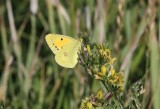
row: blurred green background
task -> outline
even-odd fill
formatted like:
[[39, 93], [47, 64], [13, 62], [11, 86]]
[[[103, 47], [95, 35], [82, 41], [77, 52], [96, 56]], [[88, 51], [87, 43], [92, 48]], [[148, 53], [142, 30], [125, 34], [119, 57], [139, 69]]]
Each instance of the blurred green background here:
[[102, 43], [106, 43], [111, 51], [113, 56], [117, 58], [115, 65], [117, 70], [124, 70], [125, 83], [124, 85], [126, 91], [135, 82], [141, 79], [146, 82], [144, 84], [145, 92], [142, 99], [141, 106], [148, 109], [154, 108], [155, 109], [160, 109], [160, 32], [160, 0], [29, 0], [0, 0], [0, 50], [0, 107], [5, 106], [6, 109], [75, 109], [79, 107], [82, 99], [97, 91], [97, 89], [101, 87], [99, 83], [86, 73], [83, 67], [79, 64], [73, 69], [66, 69], [61, 67], [55, 62], [54, 55], [46, 43], [44, 38], [47, 33], [54, 33], [66, 35], [77, 38], [79, 32], [89, 32], [90, 36], [91, 42]]

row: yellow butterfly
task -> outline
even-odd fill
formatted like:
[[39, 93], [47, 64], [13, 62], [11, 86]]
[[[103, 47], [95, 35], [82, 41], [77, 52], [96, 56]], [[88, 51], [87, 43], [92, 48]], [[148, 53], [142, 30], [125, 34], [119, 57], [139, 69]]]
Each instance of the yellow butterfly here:
[[78, 59], [78, 55], [77, 53], [79, 52], [81, 45], [81, 41], [79, 40], [77, 40], [68, 36], [61, 35], [57, 34], [49, 34], [45, 36], [46, 41], [48, 45], [55, 55], [55, 59], [58, 64], [62, 66], [67, 68], [71, 68], [75, 67], [76, 63], [77, 65]]

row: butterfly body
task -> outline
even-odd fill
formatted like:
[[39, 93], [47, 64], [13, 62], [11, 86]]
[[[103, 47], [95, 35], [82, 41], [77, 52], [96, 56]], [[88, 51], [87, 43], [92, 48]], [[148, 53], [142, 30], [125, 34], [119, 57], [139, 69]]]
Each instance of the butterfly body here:
[[55, 59], [58, 64], [62, 66], [67, 68], [71, 68], [75, 67], [76, 63], [77, 65], [78, 59], [78, 55], [77, 53], [79, 52], [81, 45], [81, 41], [75, 39], [68, 36], [61, 35], [55, 34], [49, 34], [45, 36], [46, 41], [48, 45], [55, 55]]

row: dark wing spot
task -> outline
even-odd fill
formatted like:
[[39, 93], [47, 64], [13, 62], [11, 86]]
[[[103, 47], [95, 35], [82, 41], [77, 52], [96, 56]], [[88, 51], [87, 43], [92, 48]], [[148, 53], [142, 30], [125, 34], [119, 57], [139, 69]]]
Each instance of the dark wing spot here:
[[61, 38], [61, 42], [63, 39], [64, 38]]
[[58, 50], [60, 49], [56, 46], [54, 47]]

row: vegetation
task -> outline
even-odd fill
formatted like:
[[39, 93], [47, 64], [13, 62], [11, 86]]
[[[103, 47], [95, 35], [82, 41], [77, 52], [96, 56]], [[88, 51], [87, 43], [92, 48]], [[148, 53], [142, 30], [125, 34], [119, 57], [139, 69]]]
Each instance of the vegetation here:
[[[160, 4], [159, 0], [142, 0], [138, 1], [134, 0], [68, 0], [65, 1], [61, 0], [25, 0], [21, 1], [13, 0], [0, 0], [0, 56], [0, 108], [3, 109], [55, 109], [75, 109], [79, 108], [88, 109], [125, 109], [152, 109], [150, 108], [160, 109], [160, 54]], [[78, 39], [79, 35], [83, 40], [83, 44], [79, 53], [79, 63], [75, 68], [71, 69], [62, 68], [55, 62], [54, 55], [47, 45], [44, 36], [49, 33], [55, 33], [70, 36]]]

